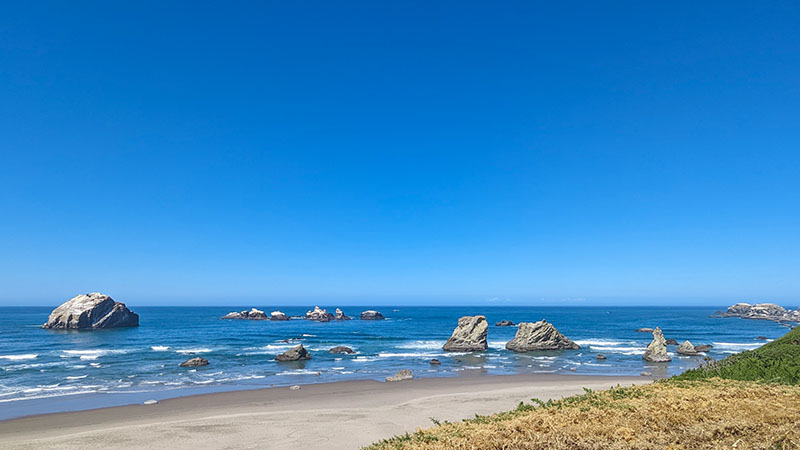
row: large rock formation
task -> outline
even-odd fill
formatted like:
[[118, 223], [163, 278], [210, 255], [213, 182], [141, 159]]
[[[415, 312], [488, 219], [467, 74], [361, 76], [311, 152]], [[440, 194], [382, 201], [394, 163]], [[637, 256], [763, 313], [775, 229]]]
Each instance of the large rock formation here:
[[393, 382], [406, 380], [410, 380], [414, 378], [412, 372], [406, 369], [404, 369], [397, 372], [394, 376], [387, 377], [384, 379], [388, 382]]
[[517, 352], [523, 352], [541, 350], [553, 350], [578, 349], [581, 347], [561, 334], [554, 326], [543, 319], [543, 320], [534, 323], [526, 322], [519, 323], [517, 332], [514, 338], [506, 344], [506, 349]]
[[313, 310], [307, 311], [305, 318], [308, 320], [323, 322], [328, 322], [336, 317], [332, 314], [323, 309], [317, 306], [315, 306]]
[[210, 363], [204, 358], [198, 357], [194, 357], [180, 364], [180, 367], [195, 367], [208, 365]]
[[746, 319], [750, 319], [771, 320], [777, 322], [800, 322], [800, 310], [794, 310], [786, 309], [778, 305], [771, 303], [762, 303], [752, 305], [748, 303], [738, 303], [731, 306], [724, 312], [717, 312], [717, 317], [740, 317]]
[[268, 320], [269, 316], [263, 311], [252, 307], [250, 311], [244, 310], [240, 312], [231, 312], [222, 317], [222, 319], [238, 319], [261, 320]]
[[340, 308], [336, 308], [335, 313], [335, 319], [338, 320], [349, 320], [352, 319], [348, 316], [346, 316]]
[[373, 310], [368, 310], [361, 313], [360, 318], [362, 320], [382, 320], [386, 318], [379, 312], [374, 310]]
[[694, 346], [690, 341], [686, 340], [681, 344], [677, 347], [676, 352], [681, 355], [694, 356], [699, 355], [699, 353]]
[[280, 311], [276, 310], [277, 311], [272, 311], [270, 314], [270, 319], [274, 321], [279, 321], [290, 320], [290, 319], [287, 315]]
[[278, 361], [291, 361], [304, 360], [311, 359], [311, 356], [301, 343], [291, 349], [288, 350], [282, 354], [278, 355], [275, 359]]
[[487, 338], [488, 328], [488, 324], [484, 316], [479, 315], [477, 316], [466, 316], [459, 318], [457, 327], [442, 348], [446, 351], [485, 351], [488, 347]]
[[139, 325], [139, 316], [127, 308], [124, 303], [118, 302], [106, 295], [99, 293], [91, 293], [83, 295], [79, 295], [64, 303], [52, 311], [47, 322], [41, 327], [48, 329], [59, 329], [82, 330], [122, 327], [134, 327]]
[[672, 360], [667, 353], [666, 341], [660, 328], [657, 326], [653, 332], [653, 339], [647, 347], [645, 352], [642, 357], [645, 361], [654, 362], [668, 362]]

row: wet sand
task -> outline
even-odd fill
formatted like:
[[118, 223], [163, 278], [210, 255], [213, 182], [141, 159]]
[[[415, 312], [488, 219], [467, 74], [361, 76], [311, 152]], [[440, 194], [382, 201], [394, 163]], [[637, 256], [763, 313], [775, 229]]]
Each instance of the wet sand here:
[[643, 377], [595, 376], [536, 374], [529, 375], [429, 378], [391, 383], [372, 381], [352, 381], [307, 385], [298, 390], [281, 387], [197, 395], [164, 400], [154, 405], [134, 405], [24, 417], [0, 422], [0, 449], [28, 449], [55, 448], [68, 450], [117, 449], [178, 450], [201, 449], [356, 449], [381, 439], [433, 425], [431, 419], [451, 421], [513, 409], [521, 401], [530, 402], [530, 398], [551, 399], [582, 393], [584, 388], [602, 389], [617, 385], [643, 384], [651, 380]]

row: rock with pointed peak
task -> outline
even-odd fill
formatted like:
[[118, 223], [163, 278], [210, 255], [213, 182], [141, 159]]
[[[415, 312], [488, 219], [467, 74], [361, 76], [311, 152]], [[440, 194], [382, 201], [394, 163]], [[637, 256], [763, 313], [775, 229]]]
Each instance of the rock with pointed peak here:
[[694, 356], [699, 355], [699, 352], [696, 350], [694, 345], [690, 341], [686, 340], [681, 344], [677, 347], [676, 352], [681, 355]]
[[543, 320], [534, 323], [526, 322], [519, 323], [517, 332], [514, 338], [506, 344], [506, 349], [517, 352], [523, 352], [543, 350], [556, 350], [579, 349], [580, 346], [560, 333], [554, 326], [543, 319]]
[[298, 344], [298, 345], [277, 356], [275, 359], [278, 361], [290, 361], [307, 360], [312, 358], [308, 351], [304, 348], [302, 344]]
[[485, 351], [488, 347], [487, 338], [488, 324], [484, 316], [478, 315], [476, 316], [464, 316], [458, 319], [458, 324], [452, 334], [442, 348], [446, 351], [460, 351], [464, 352], [475, 351]]
[[652, 362], [667, 362], [671, 361], [671, 357], [667, 353], [666, 341], [660, 328], [657, 326], [653, 332], [653, 339], [647, 347], [645, 352], [642, 357], [645, 361]]
[[318, 306], [315, 306], [313, 310], [308, 311], [305, 316], [306, 319], [315, 321], [324, 322], [328, 322], [336, 317], [333, 314], [329, 313], [324, 309], [322, 309]]

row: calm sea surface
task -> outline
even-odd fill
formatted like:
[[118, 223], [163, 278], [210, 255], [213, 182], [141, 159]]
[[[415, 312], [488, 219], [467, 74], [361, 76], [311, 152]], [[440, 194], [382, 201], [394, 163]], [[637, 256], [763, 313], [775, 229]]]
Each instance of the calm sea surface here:
[[[280, 322], [219, 319], [227, 312], [258, 307], [268, 312], [277, 309], [291, 315], [303, 315], [308, 308], [248, 305], [240, 307], [132, 307], [140, 316], [139, 328], [78, 332], [40, 330], [52, 308], [0, 308], [0, 420], [30, 414], [100, 407], [214, 391], [360, 379], [382, 380], [400, 369], [411, 369], [417, 378], [530, 373], [637, 375], [646, 370], [658, 376], [674, 375], [699, 364], [700, 357], [674, 357], [669, 364], [647, 364], [640, 358], [652, 335], [633, 331], [638, 328], [661, 326], [666, 338], [714, 346], [709, 355], [716, 359], [761, 345], [757, 335], [775, 339], [789, 330], [772, 322], [752, 320], [709, 318], [717, 308], [585, 307], [378, 307], [388, 319], [381, 321], [351, 321], [320, 323], [302, 320]], [[581, 345], [581, 350], [516, 354], [505, 350], [504, 345], [516, 333], [516, 327], [494, 327], [496, 320], [537, 321], [544, 317], [564, 334]], [[489, 322], [489, 351], [482, 353], [445, 353], [441, 348], [461, 315], [484, 314]], [[311, 352], [313, 360], [287, 363], [276, 362], [273, 357], [300, 342]], [[178, 367], [181, 362], [195, 355], [209, 359], [210, 365], [195, 369]], [[357, 352], [352, 355], [328, 354], [327, 349], [339, 345], [349, 346]], [[356, 317], [368, 307], [343, 308], [346, 314]], [[430, 366], [430, 358], [438, 358], [442, 365]], [[598, 352], [607, 355], [606, 361], [595, 360]], [[320, 305], [332, 311], [336, 306]]]

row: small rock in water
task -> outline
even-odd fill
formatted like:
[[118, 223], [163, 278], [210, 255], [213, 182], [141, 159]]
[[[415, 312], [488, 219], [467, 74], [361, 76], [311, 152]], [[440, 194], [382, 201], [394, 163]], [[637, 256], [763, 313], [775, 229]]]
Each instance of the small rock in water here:
[[368, 310], [361, 313], [360, 318], [362, 320], [382, 320], [386, 318], [380, 312], [373, 310]]
[[299, 390], [302, 388], [298, 385], [294, 385], [290, 387], [290, 390]]
[[678, 354], [690, 356], [698, 355], [699, 353], [694, 345], [690, 341], [686, 340], [685, 342], [678, 346], [676, 351]]
[[439, 365], [442, 363], [439, 360], [434, 358], [435, 359], [431, 359], [430, 362], [431, 365]]
[[147, 400], [142, 403], [145, 405], [152, 405], [160, 403], [156, 400], [152, 399], [151, 400]]
[[576, 368], [572, 367], [568, 369], [570, 370], [568, 371], [575, 372], [576, 370]]
[[205, 358], [197, 357], [187, 360], [180, 364], [181, 367], [195, 367], [208, 365], [210, 363]]
[[502, 320], [500, 321], [495, 323], [495, 326], [513, 326], [516, 324], [512, 321], [508, 320]]
[[640, 328], [634, 331], [639, 332], [643, 332], [650, 333], [654, 331], [654, 329], [652, 328]]
[[278, 361], [292, 361], [312, 359], [308, 351], [304, 348], [302, 344], [300, 344], [288, 350], [275, 358]]
[[340, 353], [351, 354], [355, 352], [350, 348], [345, 346], [344, 346], [338, 346], [331, 348], [328, 353], [336, 354]]
[[710, 345], [700, 345], [694, 346], [694, 350], [697, 352], [708, 352], [713, 346], [709, 344]]
[[651, 372], [643, 371], [645, 372], [641, 372], [641, 376], [652, 376], [652, 373]]
[[603, 354], [598, 354], [596, 357], [597, 360], [605, 360], [608, 358]]
[[769, 339], [765, 336], [759, 336], [754, 339], [758, 340], [765, 340]]
[[666, 345], [678, 345], [678, 342], [676, 340], [671, 338], [666, 340]]
[[414, 378], [412, 372], [406, 369], [404, 369], [397, 372], [394, 376], [386, 377], [386, 382], [395, 382], [399, 381], [410, 380]]

